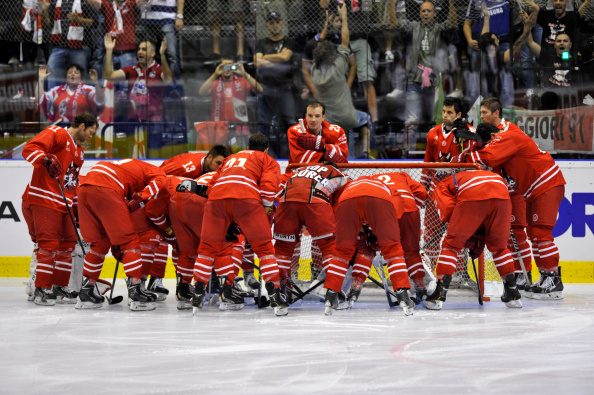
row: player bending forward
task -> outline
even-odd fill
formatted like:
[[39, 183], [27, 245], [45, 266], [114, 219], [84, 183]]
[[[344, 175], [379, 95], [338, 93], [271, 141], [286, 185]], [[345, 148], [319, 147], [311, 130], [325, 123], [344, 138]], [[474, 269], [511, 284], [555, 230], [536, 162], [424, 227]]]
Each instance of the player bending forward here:
[[[215, 257], [224, 244], [227, 230], [232, 222], [236, 223], [250, 243], [253, 250], [259, 257], [261, 272], [276, 315], [288, 315], [288, 304], [285, 295], [281, 294], [279, 273], [272, 241], [272, 234], [267, 214], [271, 214], [280, 174], [280, 168], [277, 162], [268, 155], [269, 141], [265, 135], [258, 133], [250, 137], [248, 145], [249, 149], [230, 156], [224, 161], [213, 178], [212, 185], [204, 211], [203, 223], [198, 254], [194, 268], [195, 289], [193, 301], [193, 306], [199, 309], [203, 306], [206, 286], [210, 277]], [[233, 284], [226, 276], [221, 276], [219, 280], [221, 284], [221, 303], [225, 303], [229, 309], [243, 309], [243, 297], [234, 291]]]
[[[439, 183], [432, 198], [443, 222], [449, 222], [447, 232], [443, 241], [436, 272], [438, 280], [435, 291], [425, 299], [425, 306], [432, 310], [440, 310], [445, 300], [449, 285], [456, 267], [457, 258], [469, 239], [477, 237], [476, 245], [471, 248], [471, 257], [478, 257], [486, 245], [493, 255], [494, 263], [503, 281], [504, 291], [501, 300], [509, 307], [522, 307], [520, 293], [516, 286], [513, 260], [507, 246], [510, 231], [511, 203], [505, 182], [502, 177], [492, 172], [491, 171], [466, 171], [454, 174]], [[473, 236], [478, 230], [479, 236]]]
[[[327, 271], [325, 286], [327, 290], [325, 299], [326, 315], [332, 314], [332, 309], [338, 309], [338, 296], [351, 259], [356, 249], [357, 237], [362, 226], [367, 225], [376, 236], [383, 256], [387, 264], [390, 277], [398, 300], [406, 315], [412, 315], [415, 304], [408, 295], [409, 283], [403, 249], [400, 240], [400, 231], [398, 225], [398, 216], [394, 206], [392, 194], [389, 188], [380, 181], [365, 177], [360, 178], [346, 185], [339, 198], [336, 210], [336, 228], [341, 230], [337, 232], [335, 250]], [[348, 299], [354, 289], [350, 290]]]
[[[76, 203], [79, 173], [84, 161], [84, 152], [81, 144], [91, 138], [97, 132], [97, 121], [95, 116], [84, 111], [76, 116], [71, 126], [67, 129], [57, 126], [50, 126], [26, 144], [23, 150], [23, 157], [34, 166], [32, 179], [22, 197], [22, 210], [32, 241], [38, 245], [38, 250], [34, 254], [37, 258], [35, 289], [32, 295], [34, 303], [38, 305], [53, 306], [57, 302], [76, 302], [77, 292], [67, 288], [72, 268], [72, 254], [77, 239], [75, 230], [69, 217], [66, 204], [72, 208]], [[66, 199], [65, 203], [58, 184], [62, 185]]]

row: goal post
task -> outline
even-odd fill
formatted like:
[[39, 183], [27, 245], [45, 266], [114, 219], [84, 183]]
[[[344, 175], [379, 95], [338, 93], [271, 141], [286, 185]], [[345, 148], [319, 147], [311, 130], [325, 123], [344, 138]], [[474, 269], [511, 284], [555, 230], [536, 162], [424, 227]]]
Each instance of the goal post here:
[[[481, 170], [480, 164], [466, 164], [411, 162], [400, 161], [396, 162], [374, 162], [366, 161], [337, 164], [338, 168], [354, 180], [362, 176], [396, 172], [405, 172], [414, 180], [420, 182], [423, 172], [427, 172], [437, 183], [453, 173], [465, 170]], [[446, 233], [447, 224], [441, 222], [440, 218], [431, 198], [434, 189], [430, 186], [427, 199], [421, 210], [421, 239], [419, 240], [423, 258], [428, 267], [434, 272], [439, 256], [442, 241]], [[316, 279], [322, 269], [321, 254], [304, 227], [295, 249], [291, 265], [292, 280], [297, 283], [306, 284]], [[502, 281], [494, 264], [492, 255], [486, 247], [483, 253], [477, 260], [478, 280], [485, 300], [501, 296], [503, 290]], [[459, 256], [450, 289], [456, 288], [477, 291], [476, 284], [477, 280], [472, 268], [472, 261], [462, 252]], [[287, 165], [287, 172], [303, 167], [318, 165], [321, 163], [300, 163]], [[377, 276], [372, 269], [372, 275]]]

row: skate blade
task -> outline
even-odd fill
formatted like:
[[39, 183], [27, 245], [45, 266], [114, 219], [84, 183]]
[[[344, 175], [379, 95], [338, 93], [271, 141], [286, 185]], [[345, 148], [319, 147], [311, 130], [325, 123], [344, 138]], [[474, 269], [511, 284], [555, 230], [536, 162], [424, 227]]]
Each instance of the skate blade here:
[[78, 300], [75, 306], [75, 309], [98, 309], [102, 307], [103, 303], [83, 302], [79, 300]]
[[193, 308], [191, 301], [178, 301], [177, 304], [177, 309], [180, 310], [188, 310]]
[[232, 311], [239, 310], [243, 309], [244, 305], [243, 303], [239, 304], [232, 303], [220, 302], [219, 307], [220, 310], [225, 311]]
[[427, 309], [432, 310], [441, 310], [443, 302], [438, 300], [434, 301], [430, 301], [424, 300], [423, 303]]
[[344, 310], [349, 308], [349, 302], [347, 301], [343, 301], [339, 302], [337, 307], [336, 310]]
[[284, 316], [288, 315], [289, 311], [288, 310], [288, 306], [284, 307], [279, 306], [275, 307], [274, 308], [274, 312], [276, 316]]
[[347, 309], [351, 309], [353, 306], [355, 302], [355, 300], [350, 300], [348, 301], [348, 305]]
[[27, 297], [27, 301], [32, 302], [34, 302], [35, 297], [34, 295], [30, 295]]
[[411, 307], [406, 304], [407, 303], [402, 302], [401, 301], [400, 306], [403, 310], [403, 311], [406, 316], [413, 315], [414, 309], [414, 307]]
[[156, 306], [154, 302], [146, 302], [133, 301], [130, 305], [130, 310], [133, 311], [148, 311], [155, 310]]
[[36, 305], [43, 306], [53, 306], [56, 304], [56, 300], [54, 299], [47, 300], [43, 301], [40, 297], [36, 297], [34, 298], [34, 302]]
[[552, 292], [550, 293], [544, 293], [542, 294], [538, 293], [534, 293], [530, 295], [526, 294], [526, 298], [527, 297], [539, 300], [560, 300], [564, 299], [562, 292]]
[[157, 302], [161, 302], [166, 300], [168, 295], [163, 293], [159, 293], [153, 292], [157, 297], [156, 300]]
[[326, 316], [331, 315], [333, 314], [333, 310], [331, 306], [330, 307], [330, 303], [325, 303], [325, 314]]
[[73, 299], [69, 298], [65, 298], [61, 296], [57, 296], [56, 301], [57, 304], [75, 304], [77, 303], [77, 299], [75, 298]]
[[513, 301], [505, 302], [506, 307], [511, 308], [522, 308], [522, 304], [521, 300], [511, 300]]

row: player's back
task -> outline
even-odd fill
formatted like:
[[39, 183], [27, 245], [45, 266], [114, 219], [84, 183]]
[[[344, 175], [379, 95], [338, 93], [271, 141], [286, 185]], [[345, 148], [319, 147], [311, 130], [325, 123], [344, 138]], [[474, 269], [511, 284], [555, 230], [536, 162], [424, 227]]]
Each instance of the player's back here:
[[201, 153], [183, 153], [166, 160], [161, 164], [160, 168], [168, 175], [181, 176], [195, 179], [203, 174], [203, 162], [207, 154]]

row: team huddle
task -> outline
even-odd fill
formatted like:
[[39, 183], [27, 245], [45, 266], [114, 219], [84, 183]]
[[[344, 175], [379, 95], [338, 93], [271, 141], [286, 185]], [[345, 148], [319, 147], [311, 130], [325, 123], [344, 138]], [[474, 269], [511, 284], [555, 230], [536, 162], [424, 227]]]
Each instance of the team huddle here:
[[[501, 299], [507, 307], [522, 308], [520, 288], [528, 298], [563, 299], [558, 252], [552, 236], [557, 211], [564, 194], [564, 179], [555, 161], [515, 125], [501, 118], [501, 103], [493, 97], [481, 102], [481, 124], [475, 129], [461, 118], [460, 102], [448, 98], [443, 105], [443, 122], [429, 132], [425, 163], [469, 163], [453, 173], [426, 168], [419, 182], [403, 172], [386, 172], [350, 179], [343, 163], [349, 161], [345, 130], [325, 121], [324, 105], [315, 101], [308, 106], [305, 119], [288, 130], [291, 155], [288, 163], [306, 163], [281, 174], [279, 164], [268, 155], [269, 139], [261, 133], [250, 136], [248, 149], [231, 155], [225, 146], [214, 146], [207, 154], [187, 153], [168, 159], [160, 167], [135, 159], [98, 163], [84, 176], [78, 174], [85, 158], [81, 144], [96, 133], [98, 123], [93, 115], [81, 112], [67, 130], [53, 125], [27, 143], [22, 154], [34, 167], [33, 177], [23, 196], [23, 211], [35, 249], [36, 266], [34, 281], [28, 288], [29, 300], [48, 307], [57, 303], [76, 303], [76, 309], [98, 309], [105, 303], [100, 276], [108, 251], [122, 264], [126, 277], [129, 307], [133, 311], [151, 310], [170, 293], [162, 284], [170, 245], [177, 276], [177, 309], [200, 311], [215, 288], [221, 310], [240, 310], [252, 296], [261, 305], [262, 280], [271, 306], [277, 316], [288, 315], [290, 303], [304, 295], [291, 279], [293, 254], [305, 227], [322, 261], [321, 281], [325, 289], [325, 313], [352, 307], [359, 297], [377, 252], [381, 253], [390, 278], [396, 302], [408, 316], [419, 303], [432, 310], [441, 309], [463, 249], [474, 260], [488, 247], [504, 287]], [[80, 291], [68, 287], [73, 265], [72, 255], [77, 239], [77, 225], [83, 240], [91, 246], [85, 252]], [[428, 293], [425, 281], [426, 271], [420, 248], [421, 237], [431, 240], [426, 246], [434, 249], [436, 288]], [[429, 228], [421, 235], [421, 210], [422, 206], [438, 215], [443, 226]], [[539, 281], [532, 284], [531, 271], [532, 254], [541, 274]]]

